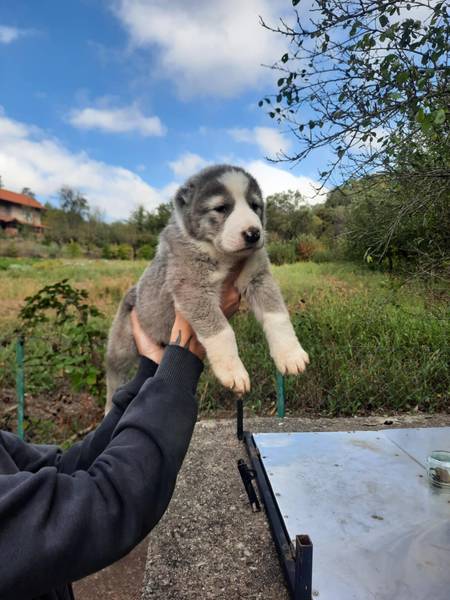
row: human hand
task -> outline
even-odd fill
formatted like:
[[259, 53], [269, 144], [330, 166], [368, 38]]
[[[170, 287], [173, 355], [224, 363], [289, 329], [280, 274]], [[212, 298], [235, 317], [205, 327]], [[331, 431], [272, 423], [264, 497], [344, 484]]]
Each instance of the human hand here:
[[136, 311], [133, 307], [130, 315], [132, 330], [139, 355], [146, 357], [158, 364], [161, 362], [165, 349], [158, 344], [149, 336], [143, 331], [139, 323]]
[[190, 324], [180, 312], [176, 311], [175, 316], [175, 320], [172, 329], [169, 343], [172, 345], [177, 345], [189, 350], [201, 360], [204, 360], [206, 353], [204, 348], [199, 342], [195, 333]]
[[224, 287], [222, 294], [221, 305], [222, 311], [227, 319], [230, 319], [239, 309], [241, 295], [237, 288], [233, 285], [228, 285]]
[[221, 309], [228, 320], [239, 310], [241, 295], [239, 291], [234, 285], [242, 270], [244, 262], [240, 262], [232, 269], [224, 281], [222, 290], [221, 303]]

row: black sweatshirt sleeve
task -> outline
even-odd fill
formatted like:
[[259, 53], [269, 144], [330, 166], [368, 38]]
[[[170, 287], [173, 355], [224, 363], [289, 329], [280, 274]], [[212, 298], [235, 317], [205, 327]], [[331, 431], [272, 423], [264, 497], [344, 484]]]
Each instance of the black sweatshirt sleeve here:
[[36, 472], [45, 466], [56, 466], [59, 471], [70, 474], [79, 469], [87, 469], [99, 454], [103, 451], [110, 441], [113, 432], [128, 405], [137, 394], [146, 380], [154, 375], [158, 365], [146, 357], [140, 357], [138, 371], [132, 380], [117, 390], [113, 397], [113, 406], [96, 429], [79, 442], [63, 453], [57, 446], [52, 445], [34, 444], [26, 443], [16, 436], [6, 432], [2, 432], [0, 441], [4, 446], [19, 470], [23, 471]]
[[83, 440], [72, 447], [61, 455], [57, 465], [59, 471], [70, 474], [77, 470], [83, 469], [87, 469], [97, 457], [105, 448], [110, 441], [113, 432], [121, 417], [133, 398], [137, 395], [142, 386], [148, 378], [153, 377], [157, 369], [158, 365], [151, 360], [145, 357], [140, 357], [138, 370], [134, 378], [129, 382], [123, 386], [117, 389], [112, 399], [113, 403], [111, 409], [94, 432], [87, 435]]
[[5, 600], [19, 600], [37, 596], [98, 570], [122, 557], [152, 529], [164, 513], [172, 495], [177, 475], [188, 447], [197, 415], [197, 407], [194, 393], [203, 365], [192, 353], [180, 347], [170, 346], [166, 350], [163, 360], [154, 378], [147, 381], [125, 411], [114, 430], [109, 444], [86, 471], [76, 471], [71, 475], [59, 472], [56, 467], [44, 467], [35, 473], [23, 472], [11, 475], [0, 475], [0, 599]]

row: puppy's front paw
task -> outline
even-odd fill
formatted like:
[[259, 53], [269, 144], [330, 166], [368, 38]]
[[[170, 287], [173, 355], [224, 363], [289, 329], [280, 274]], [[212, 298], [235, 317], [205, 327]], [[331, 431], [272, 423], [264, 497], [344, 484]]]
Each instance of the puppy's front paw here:
[[306, 369], [306, 365], [309, 364], [309, 356], [303, 349], [296, 339], [295, 341], [288, 345], [279, 347], [272, 352], [272, 357], [280, 374], [296, 374], [301, 373]]
[[217, 363], [211, 364], [213, 371], [221, 383], [226, 387], [232, 390], [238, 394], [242, 394], [250, 391], [250, 381], [249, 376], [244, 366], [239, 358], [233, 358], [231, 359], [222, 361]]

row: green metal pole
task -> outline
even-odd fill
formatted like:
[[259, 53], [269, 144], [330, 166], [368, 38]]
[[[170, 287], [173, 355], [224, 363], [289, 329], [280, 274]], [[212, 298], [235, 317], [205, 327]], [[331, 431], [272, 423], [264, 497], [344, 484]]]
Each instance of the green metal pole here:
[[277, 400], [277, 413], [278, 417], [283, 418], [285, 417], [285, 382], [284, 377], [281, 373], [277, 371], [276, 376]]
[[17, 411], [17, 430], [18, 436], [22, 439], [24, 439], [24, 399], [25, 393], [24, 370], [24, 340], [23, 336], [20, 336], [17, 341], [16, 348], [16, 388], [18, 408]]

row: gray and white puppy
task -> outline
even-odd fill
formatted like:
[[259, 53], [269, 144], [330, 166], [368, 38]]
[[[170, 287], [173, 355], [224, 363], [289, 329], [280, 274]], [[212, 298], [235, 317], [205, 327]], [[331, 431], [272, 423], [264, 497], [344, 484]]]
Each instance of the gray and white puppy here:
[[157, 254], [134, 287], [129, 290], [120, 305], [109, 334], [106, 362], [107, 370], [107, 411], [111, 404], [111, 397], [116, 388], [125, 382], [130, 370], [138, 357], [132, 334], [129, 314], [131, 306], [135, 306], [141, 326], [154, 340], [162, 344], [168, 344], [176, 309], [180, 311], [191, 324], [205, 350], [213, 371], [223, 385], [240, 393], [250, 391], [249, 375], [239, 357], [234, 332], [220, 309], [222, 284], [232, 268], [243, 260], [244, 266], [235, 284], [262, 325], [268, 342], [271, 355], [279, 372], [295, 374], [303, 371], [309, 360], [297, 339], [278, 286], [272, 277], [268, 258], [264, 245], [265, 210], [261, 191], [255, 179], [242, 168], [226, 165], [208, 167], [190, 178], [177, 192], [174, 199], [174, 211], [165, 229], [161, 232]]

